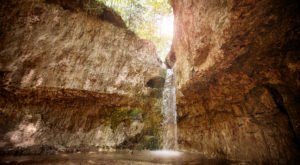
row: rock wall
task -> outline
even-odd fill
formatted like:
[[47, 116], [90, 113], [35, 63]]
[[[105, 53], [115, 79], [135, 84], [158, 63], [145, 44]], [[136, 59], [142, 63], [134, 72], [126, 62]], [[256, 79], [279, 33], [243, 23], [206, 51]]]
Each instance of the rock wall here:
[[200, 0], [172, 0], [175, 18], [175, 33], [172, 50], [167, 59], [168, 65], [173, 66], [176, 72], [177, 82], [177, 98], [179, 133], [179, 145], [181, 150], [199, 152], [210, 157], [223, 157], [231, 159], [244, 160], [268, 161], [283, 163], [289, 160], [293, 160], [299, 152], [298, 145], [300, 138], [300, 115], [299, 111], [300, 85], [300, 61], [299, 57], [300, 49], [300, 27], [299, 2], [295, 1], [265, 0], [212, 0], [208, 1]]
[[[46, 152], [48, 146], [54, 150], [65, 151], [76, 149], [107, 148], [115, 148], [130, 143], [130, 139], [135, 139], [135, 145], [130, 147], [145, 148], [158, 147], [159, 124], [161, 120], [160, 106], [161, 88], [157, 87], [148, 87], [149, 81], [164, 77], [164, 72], [158, 59], [154, 45], [147, 41], [140, 39], [121, 25], [117, 17], [106, 19], [106, 16], [115, 16], [106, 7], [96, 3], [98, 10], [90, 12], [85, 9], [81, 9], [87, 1], [77, 4], [79, 1], [70, 2], [71, 6], [63, 6], [66, 1], [22, 0], [12, 0], [8, 1], [1, 1], [0, 12], [0, 79], [0, 147], [2, 151], [7, 152], [29, 148], [17, 152], [26, 153], [35, 153]], [[114, 20], [117, 20], [118, 26], [116, 26]]]

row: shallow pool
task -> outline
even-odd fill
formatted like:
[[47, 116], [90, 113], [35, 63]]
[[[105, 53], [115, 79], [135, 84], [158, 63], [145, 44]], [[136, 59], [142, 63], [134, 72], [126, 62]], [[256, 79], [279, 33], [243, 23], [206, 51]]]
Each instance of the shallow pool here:
[[106, 152], [96, 152], [82, 153], [64, 154], [50, 155], [28, 156], [8, 156], [0, 157], [0, 164], [90, 164], [113, 165], [140, 165], [163, 164], [175, 164], [184, 165], [208, 164], [206, 165], [214, 164], [218, 164], [222, 165], [227, 164], [248, 164], [245, 162], [237, 162], [231, 161], [224, 159], [208, 159], [201, 156], [197, 154], [186, 153], [174, 151], [165, 151], [128, 151]]

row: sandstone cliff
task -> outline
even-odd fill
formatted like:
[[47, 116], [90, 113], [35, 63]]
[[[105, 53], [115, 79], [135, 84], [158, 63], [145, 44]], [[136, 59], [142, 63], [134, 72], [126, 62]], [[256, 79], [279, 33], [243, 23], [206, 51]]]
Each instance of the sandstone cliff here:
[[[134, 139], [140, 148], [146, 148], [157, 147], [160, 121], [160, 101], [161, 93], [159, 85], [146, 85], [157, 79], [163, 79], [164, 71], [157, 57], [154, 45], [147, 41], [140, 39], [124, 27], [117, 16], [109, 9], [104, 6], [98, 5], [95, 12], [83, 7], [88, 1], [81, 1], [84, 5], [78, 1], [30, 0], [11, 0], [9, 1], [1, 1], [0, 16], [0, 71], [1, 75], [0, 104], [0, 147], [6, 151], [10, 148], [25, 147], [45, 146], [64, 151], [71, 148], [115, 148], [130, 143], [130, 139]], [[42, 148], [37, 149], [32, 152], [42, 152]], [[71, 6], [64, 6], [66, 1]]]
[[171, 53], [166, 62], [175, 68], [177, 80], [177, 101], [179, 117], [179, 143], [181, 150], [200, 152], [210, 157], [225, 157], [230, 159], [272, 161], [279, 162], [292, 159], [299, 152], [297, 148], [300, 137], [300, 114], [299, 110], [300, 86], [299, 76], [300, 72], [300, 61], [299, 57], [300, 49], [300, 25], [299, 2], [295, 1], [265, 0], [192, 0], [188, 1], [172, 0], [175, 18], [175, 34]]

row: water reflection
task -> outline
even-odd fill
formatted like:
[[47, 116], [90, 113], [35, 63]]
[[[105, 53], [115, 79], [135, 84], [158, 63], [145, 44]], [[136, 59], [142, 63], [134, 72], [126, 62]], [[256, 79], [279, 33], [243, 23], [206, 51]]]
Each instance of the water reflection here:
[[153, 155], [164, 157], [177, 157], [183, 154], [184, 153], [172, 150], [157, 150], [155, 151], [150, 151], [150, 153], [155, 154]]
[[164, 164], [176, 164], [183, 165], [181, 164], [191, 165], [202, 164], [206, 165], [223, 164], [238, 164], [241, 162], [235, 162], [223, 159], [208, 159], [198, 154], [186, 153], [168, 150], [162, 150], [158, 151], [128, 151], [106, 152], [77, 153], [71, 154], [43, 155], [31, 156], [11, 156], [1, 157], [0, 164], [55, 164], [91, 164], [114, 165], [141, 165]]

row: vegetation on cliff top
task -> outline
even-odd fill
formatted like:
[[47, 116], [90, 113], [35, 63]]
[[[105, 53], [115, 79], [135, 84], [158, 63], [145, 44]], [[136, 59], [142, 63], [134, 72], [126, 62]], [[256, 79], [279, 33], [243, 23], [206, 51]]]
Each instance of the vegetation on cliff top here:
[[151, 41], [155, 44], [160, 58], [164, 60], [165, 57], [169, 50], [172, 41], [173, 27], [173, 20], [172, 9], [169, 4], [168, 0], [96, 0], [102, 2], [107, 6], [108, 6], [115, 10], [122, 18], [125, 22], [128, 28], [134, 32], [140, 37]]

